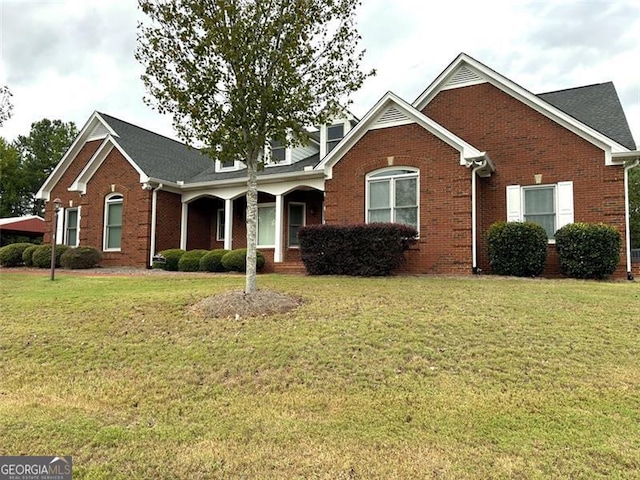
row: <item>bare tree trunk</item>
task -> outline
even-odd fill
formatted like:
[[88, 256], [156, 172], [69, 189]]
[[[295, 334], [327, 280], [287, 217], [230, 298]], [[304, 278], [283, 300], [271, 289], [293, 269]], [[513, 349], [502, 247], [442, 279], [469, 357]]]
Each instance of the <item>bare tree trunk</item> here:
[[256, 270], [257, 229], [257, 159], [249, 159], [247, 167], [248, 177], [247, 185], [248, 187], [246, 198], [247, 202], [246, 219], [247, 242], [246, 275], [245, 294], [250, 294], [257, 291]]

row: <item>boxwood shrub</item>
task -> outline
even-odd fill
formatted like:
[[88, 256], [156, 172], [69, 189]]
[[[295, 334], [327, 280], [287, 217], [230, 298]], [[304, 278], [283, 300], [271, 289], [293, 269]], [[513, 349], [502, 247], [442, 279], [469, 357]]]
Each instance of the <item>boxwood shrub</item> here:
[[298, 233], [302, 260], [308, 273], [315, 275], [386, 276], [403, 263], [405, 251], [414, 243], [418, 233], [415, 228], [403, 224], [385, 223], [373, 223], [371, 224], [339, 225], [314, 225], [301, 228]]
[[23, 252], [22, 257], [23, 262], [26, 267], [32, 267], [33, 265], [33, 252], [37, 249], [39, 245], [31, 244], [30, 246], [26, 248]]
[[164, 257], [165, 261], [164, 263], [158, 262], [153, 262], [153, 268], [160, 268], [169, 271], [178, 271], [178, 263], [183, 254], [187, 251], [180, 249], [169, 249], [161, 251], [160, 255]]
[[60, 257], [60, 263], [61, 267], [71, 269], [87, 269], [92, 268], [98, 265], [102, 259], [102, 253], [97, 249], [90, 246], [81, 246], [79, 247], [71, 248], [65, 251]]
[[0, 248], [0, 264], [4, 267], [17, 267], [23, 265], [23, 251], [33, 245], [30, 243], [13, 243]]
[[545, 229], [541, 226], [532, 222], [502, 222], [493, 223], [489, 228], [487, 234], [488, 255], [492, 273], [503, 275], [523, 277], [531, 277], [538, 276], [544, 269], [546, 263], [548, 239]]
[[178, 262], [178, 270], [182, 272], [192, 272], [199, 271], [200, 261], [203, 256], [208, 252], [208, 250], [200, 249], [196, 249], [185, 252], [181, 257]]
[[555, 237], [561, 272], [569, 277], [587, 279], [602, 279], [612, 274], [616, 269], [620, 261], [621, 235], [614, 227], [600, 223], [585, 223], [580, 222], [566, 225], [557, 231]]
[[[38, 248], [34, 250], [32, 258], [33, 262], [33, 266], [39, 268], [50, 268], [51, 264], [51, 245], [47, 244], [38, 246]], [[72, 248], [67, 245], [61, 244], [56, 246], [56, 267], [61, 267], [60, 261], [61, 255], [70, 248]]]
[[[226, 253], [221, 259], [221, 263], [225, 270], [227, 271], [246, 272], [246, 259], [247, 249], [236, 249]], [[258, 249], [256, 252], [256, 270], [259, 271], [264, 267], [265, 263], [264, 255]]]
[[220, 249], [216, 249], [208, 252], [200, 259], [199, 267], [200, 271], [215, 272], [221, 272], [225, 271], [224, 267], [223, 267], [221, 262], [222, 258], [230, 250]]

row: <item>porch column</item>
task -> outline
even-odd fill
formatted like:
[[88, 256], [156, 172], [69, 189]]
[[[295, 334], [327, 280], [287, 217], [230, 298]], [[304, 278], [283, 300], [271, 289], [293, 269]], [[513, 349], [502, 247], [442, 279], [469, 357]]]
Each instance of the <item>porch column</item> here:
[[274, 259], [274, 263], [281, 263], [283, 260], [283, 220], [284, 214], [283, 207], [284, 203], [282, 194], [275, 195], [276, 200], [275, 205], [275, 240]]
[[225, 220], [224, 229], [225, 227], [224, 236], [224, 249], [228, 250], [232, 250], [232, 243], [233, 221], [233, 199], [225, 199], [225, 205], [224, 210]]
[[188, 212], [188, 203], [183, 202], [182, 205], [181, 226], [180, 231], [180, 248], [186, 251], [187, 247], [187, 234]]

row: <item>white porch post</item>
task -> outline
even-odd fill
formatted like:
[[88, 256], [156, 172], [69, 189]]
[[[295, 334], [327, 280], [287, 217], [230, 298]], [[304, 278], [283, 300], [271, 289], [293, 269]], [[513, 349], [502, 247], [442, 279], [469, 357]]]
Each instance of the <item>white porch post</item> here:
[[225, 221], [224, 228], [225, 226], [224, 237], [224, 249], [228, 250], [232, 250], [232, 243], [233, 221], [233, 199], [225, 199], [225, 205], [224, 209]]
[[282, 194], [275, 195], [276, 200], [275, 205], [276, 214], [275, 219], [275, 242], [274, 259], [274, 263], [281, 263], [283, 260], [283, 220], [284, 214], [283, 207], [284, 203]]
[[187, 245], [187, 234], [188, 212], [188, 203], [183, 202], [182, 205], [181, 226], [180, 235], [180, 248], [186, 251]]

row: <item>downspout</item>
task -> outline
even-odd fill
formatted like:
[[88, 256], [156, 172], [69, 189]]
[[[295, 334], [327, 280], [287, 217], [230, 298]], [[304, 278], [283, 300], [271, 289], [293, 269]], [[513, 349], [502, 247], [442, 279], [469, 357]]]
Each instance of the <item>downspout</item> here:
[[152, 192], [151, 218], [150, 241], [150, 248], [149, 267], [153, 267], [153, 258], [155, 254], [156, 247], [157, 211], [157, 192], [163, 188], [163, 184], [161, 182]]
[[627, 279], [631, 281], [635, 279], [632, 271], [631, 252], [630, 223], [629, 196], [629, 170], [640, 165], [640, 159], [636, 158], [634, 161], [624, 167], [624, 182], [625, 204], [625, 226], [626, 248], [627, 270]]
[[480, 270], [477, 264], [477, 182], [476, 180], [478, 171], [487, 166], [487, 158], [485, 158], [480, 161], [476, 160], [471, 161], [468, 165], [469, 167], [475, 165], [472, 171], [472, 249], [472, 270], [473, 274], [479, 274]]

